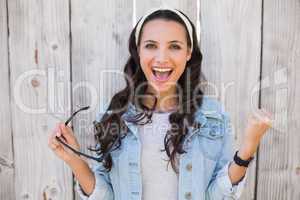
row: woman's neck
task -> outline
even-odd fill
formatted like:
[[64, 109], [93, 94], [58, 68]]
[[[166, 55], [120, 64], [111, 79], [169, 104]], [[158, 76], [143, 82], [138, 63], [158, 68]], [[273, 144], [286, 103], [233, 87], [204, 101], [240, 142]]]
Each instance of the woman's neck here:
[[[157, 111], [165, 112], [169, 111], [174, 110], [177, 108], [178, 104], [178, 96], [176, 92], [176, 87], [175, 89], [167, 90], [169, 91], [157, 93], [147, 89], [147, 92], [150, 92], [156, 95], [157, 99], [157, 101], [155, 109]], [[153, 107], [154, 101], [154, 99], [150, 97], [143, 99], [143, 104], [150, 108]]]

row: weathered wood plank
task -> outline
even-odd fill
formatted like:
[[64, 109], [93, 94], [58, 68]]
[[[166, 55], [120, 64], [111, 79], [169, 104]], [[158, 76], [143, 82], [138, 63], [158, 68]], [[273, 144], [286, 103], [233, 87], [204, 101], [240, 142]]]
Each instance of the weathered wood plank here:
[[67, 101], [70, 97], [70, 93], [67, 87], [69, 80], [70, 68], [69, 49], [69, 9], [68, 0], [38, 1], [31, 0], [23, 1], [12, 0], [8, 2], [10, 38], [10, 68], [11, 72], [12, 114], [12, 122], [14, 142], [15, 174], [15, 193], [16, 199], [72, 199], [72, 176], [71, 172], [62, 161], [57, 158], [48, 147], [48, 138], [50, 132], [58, 121], [56, 117], [62, 118], [67, 114], [69, 114], [70, 108]]
[[0, 153], [0, 199], [15, 199], [14, 192], [14, 181], [13, 152], [11, 120], [10, 100], [9, 77], [8, 52], [8, 42], [7, 11], [7, 6], [5, 0], [0, 0], [0, 63], [0, 83], [1, 87], [0, 94]]
[[261, 99], [261, 105], [274, 113], [275, 117], [274, 128], [270, 130], [264, 139], [260, 147], [259, 156], [259, 167], [257, 191], [257, 199], [265, 199], [280, 200], [285, 199], [292, 200], [296, 200], [300, 199], [300, 148], [299, 144], [300, 138], [299, 132], [300, 126], [298, 121], [300, 116], [300, 95], [299, 82], [300, 68], [299, 70], [300, 60], [300, 2], [296, 0], [281, 1], [277, 0], [264, 0], [264, 16], [263, 25], [264, 29], [263, 42], [263, 54], [262, 77], [263, 81]]
[[[71, 4], [72, 6], [71, 26], [72, 38], [72, 66], [73, 98], [74, 102], [73, 111], [79, 106], [90, 105], [91, 107], [88, 112], [77, 117], [74, 122], [75, 133], [81, 144], [83, 151], [90, 153], [86, 148], [94, 143], [92, 123], [95, 119], [96, 113], [104, 112], [113, 95], [125, 86], [123, 74], [123, 69], [129, 55], [128, 48], [128, 41], [130, 32], [132, 28], [132, 10], [133, 8], [132, 1], [125, 0], [119, 1], [99, 1], [95, 0], [91, 1], [87, 4], [84, 0], [72, 0]], [[79, 199], [77, 195], [76, 199]]]
[[[247, 120], [247, 114], [258, 107], [258, 91], [255, 92], [255, 87], [259, 87], [260, 63], [260, 41], [261, 11], [261, 0], [233, 1], [201, 0], [200, 6], [201, 22], [201, 49], [203, 53], [203, 70], [209, 83], [206, 93], [216, 97], [224, 104], [226, 109], [230, 114], [234, 127], [236, 143], [234, 148], [237, 149], [239, 146]], [[255, 160], [248, 170], [248, 177], [245, 190], [241, 199], [254, 199], [255, 171]]]

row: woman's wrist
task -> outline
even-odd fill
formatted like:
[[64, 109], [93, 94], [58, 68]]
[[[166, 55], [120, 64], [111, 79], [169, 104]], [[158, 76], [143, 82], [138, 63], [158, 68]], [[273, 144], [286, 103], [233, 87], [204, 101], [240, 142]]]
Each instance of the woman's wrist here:
[[253, 144], [245, 143], [242, 145], [241, 146], [238, 152], [238, 155], [241, 159], [246, 160], [247, 160], [254, 156], [255, 153], [257, 148], [257, 145]]
[[88, 162], [85, 161], [85, 160], [78, 156], [74, 157], [71, 158], [73, 159], [68, 160], [67, 164], [68, 164], [72, 171], [76, 180], [77, 182], [78, 180], [79, 185], [83, 192], [85, 194], [88, 196], [92, 193], [95, 187], [95, 183], [96, 181], [94, 173], [89, 166]]
[[260, 143], [252, 140], [247, 139], [249, 140], [244, 140], [244, 141], [240, 147], [238, 154], [238, 156], [244, 160], [247, 160], [254, 156], [257, 150], [259, 144]]
[[80, 156], [76, 155], [70, 157], [67, 159], [66, 158], [66, 163], [72, 168], [75, 166], [77, 166], [83, 163], [85, 163], [85, 162]]
[[246, 151], [242, 149], [241, 148], [238, 152], [237, 156], [238, 154], [238, 158], [239, 157], [243, 160], [248, 160], [252, 157], [253, 157], [254, 154], [249, 152], [250, 151]]

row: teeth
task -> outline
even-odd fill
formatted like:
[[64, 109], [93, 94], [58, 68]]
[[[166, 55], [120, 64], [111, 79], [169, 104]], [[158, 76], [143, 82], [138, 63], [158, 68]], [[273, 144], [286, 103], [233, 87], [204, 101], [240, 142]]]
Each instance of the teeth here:
[[171, 68], [159, 68], [155, 67], [153, 68], [155, 71], [162, 72], [168, 72], [172, 70]]

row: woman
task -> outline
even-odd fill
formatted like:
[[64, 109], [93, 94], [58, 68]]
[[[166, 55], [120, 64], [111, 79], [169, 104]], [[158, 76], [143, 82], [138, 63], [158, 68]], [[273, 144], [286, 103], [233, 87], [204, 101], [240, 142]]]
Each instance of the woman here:
[[209, 199], [213, 200], [224, 199], [238, 199], [244, 186], [246, 170], [256, 151], [260, 140], [270, 125], [270, 114], [260, 109], [261, 118], [250, 118], [241, 147], [234, 155], [232, 151], [233, 137], [229, 117], [216, 100], [206, 97], [199, 87], [201, 83], [200, 79], [202, 55], [199, 48], [194, 25], [182, 12], [169, 8], [153, 9], [139, 21], [130, 35], [129, 42], [130, 57], [125, 66], [124, 72], [127, 84], [126, 88], [114, 95], [106, 112], [95, 124], [95, 137], [97, 144], [95, 150], [100, 160], [90, 168], [85, 160], [63, 146], [63, 142], [79, 151], [79, 145], [71, 129], [63, 124], [59, 124], [49, 139], [49, 145], [54, 152], [69, 165], [73, 172], [77, 181], [77, 190], [83, 199], [141, 199], [145, 200], [152, 199], [158, 200], [175, 199]]

